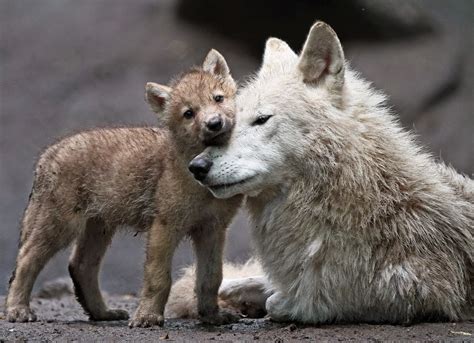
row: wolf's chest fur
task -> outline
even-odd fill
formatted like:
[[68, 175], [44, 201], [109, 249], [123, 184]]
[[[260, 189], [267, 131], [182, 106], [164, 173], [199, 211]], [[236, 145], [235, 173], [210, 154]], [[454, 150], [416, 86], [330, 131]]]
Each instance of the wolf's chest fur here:
[[[259, 216], [253, 217], [254, 221], [253, 236], [260, 254], [263, 258], [262, 264], [272, 269], [272, 277], [275, 276], [276, 282], [286, 283], [285, 288], [291, 288], [286, 281], [295, 286], [304, 271], [310, 267], [312, 273], [320, 273], [326, 266], [338, 261], [338, 257], [343, 261], [342, 254], [347, 253], [348, 243], [354, 249], [363, 249], [364, 242], [357, 241], [350, 234], [330, 223], [319, 210], [316, 216], [312, 213], [303, 213], [302, 209], [295, 207], [287, 201], [284, 194], [266, 204]], [[317, 278], [312, 282], [318, 282]]]

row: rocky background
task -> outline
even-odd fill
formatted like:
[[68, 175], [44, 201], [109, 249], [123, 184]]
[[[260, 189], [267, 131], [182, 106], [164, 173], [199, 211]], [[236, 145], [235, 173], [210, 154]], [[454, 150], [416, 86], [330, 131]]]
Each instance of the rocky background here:
[[[146, 81], [166, 82], [176, 73], [191, 65], [200, 63], [210, 48], [216, 48], [226, 57], [235, 77], [241, 80], [258, 68], [265, 40], [270, 35], [287, 40], [295, 50], [299, 50], [312, 23], [317, 19], [326, 20], [338, 32], [352, 66], [390, 95], [391, 105], [400, 115], [404, 126], [418, 133], [420, 141], [436, 155], [470, 176], [474, 172], [473, 61], [473, 28], [474, 2], [470, 0], [445, 1], [439, 0], [374, 1], [370, 0], [337, 1], [319, 0], [271, 1], [163, 0], [0, 0], [0, 294], [4, 294], [17, 251], [18, 225], [31, 187], [33, 166], [42, 149], [61, 137], [87, 128], [123, 125], [154, 125], [155, 119], [143, 100], [144, 86]], [[144, 237], [118, 234], [107, 254], [103, 267], [102, 287], [109, 292], [122, 294], [138, 291], [141, 282]], [[249, 255], [248, 224], [242, 213], [232, 226], [227, 247], [227, 258], [243, 262]], [[43, 281], [67, 274], [67, 251], [52, 260], [40, 276], [39, 285]], [[175, 270], [192, 261], [189, 245], [185, 242], [176, 255]]]

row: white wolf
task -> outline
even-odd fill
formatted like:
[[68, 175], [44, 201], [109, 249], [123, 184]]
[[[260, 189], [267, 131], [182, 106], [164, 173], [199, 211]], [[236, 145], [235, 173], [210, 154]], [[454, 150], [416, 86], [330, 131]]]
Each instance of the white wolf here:
[[236, 125], [228, 145], [209, 148], [194, 160], [205, 169], [199, 179], [217, 198], [229, 198], [237, 194], [247, 194], [246, 205], [254, 224], [252, 230], [258, 256], [267, 277], [224, 281], [220, 296], [244, 303], [249, 291], [259, 290], [266, 303], [266, 309], [272, 319], [316, 323], [339, 322], [368, 322], [411, 323], [422, 320], [459, 320], [465, 318], [473, 303], [474, 263], [474, 182], [435, 160], [421, 149], [411, 134], [403, 130], [385, 105], [385, 97], [347, 67], [338, 37], [328, 25], [318, 21], [311, 29], [300, 56], [296, 55], [285, 42], [271, 37], [267, 42], [262, 66], [256, 77], [238, 94]]

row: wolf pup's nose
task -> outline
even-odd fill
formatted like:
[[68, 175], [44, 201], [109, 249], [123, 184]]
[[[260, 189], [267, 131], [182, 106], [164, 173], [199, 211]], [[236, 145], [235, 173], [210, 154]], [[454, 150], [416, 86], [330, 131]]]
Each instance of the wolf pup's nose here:
[[211, 131], [215, 131], [214, 132], [221, 130], [223, 126], [223, 122], [220, 116], [216, 116], [212, 118], [206, 123], [207, 128]]
[[200, 181], [204, 180], [208, 173], [213, 163], [210, 159], [202, 157], [198, 158], [196, 158], [191, 161], [188, 167], [189, 171], [193, 174], [195, 179], [199, 181]]

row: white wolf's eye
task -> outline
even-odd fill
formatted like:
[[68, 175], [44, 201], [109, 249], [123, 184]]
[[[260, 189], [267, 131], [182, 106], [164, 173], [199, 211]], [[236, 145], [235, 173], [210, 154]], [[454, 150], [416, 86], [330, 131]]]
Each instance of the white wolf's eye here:
[[272, 116], [273, 115], [259, 115], [256, 120], [251, 124], [253, 125], [262, 125], [266, 123]]

